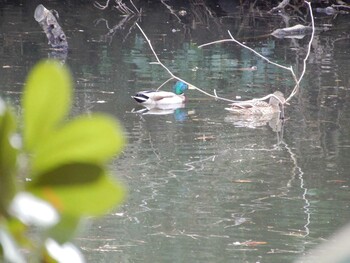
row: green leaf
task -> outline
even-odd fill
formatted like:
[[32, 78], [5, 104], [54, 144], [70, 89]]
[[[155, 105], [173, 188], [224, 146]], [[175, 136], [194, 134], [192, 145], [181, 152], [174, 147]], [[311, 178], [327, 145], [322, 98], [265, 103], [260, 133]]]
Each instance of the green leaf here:
[[30, 186], [40, 187], [53, 186], [57, 187], [62, 186], [64, 187], [68, 185], [70, 186], [77, 185], [87, 184], [91, 183], [95, 183], [103, 173], [103, 169], [99, 166], [94, 164], [86, 163], [68, 163], [70, 164], [63, 165], [59, 167], [35, 177]]
[[100, 166], [92, 164], [74, 163], [62, 166], [47, 173], [42, 174], [33, 180], [28, 186], [28, 190], [52, 204], [60, 213], [78, 217], [86, 215], [90, 215], [94, 216], [101, 215], [122, 201], [125, 191], [121, 185], [107, 176], [106, 171]]
[[24, 145], [27, 150], [33, 150], [37, 144], [39, 142], [45, 138], [64, 118], [70, 109], [71, 95], [72, 90], [71, 85], [71, 77], [67, 69], [56, 61], [48, 60], [37, 64], [30, 73], [27, 79], [23, 97], [22, 106], [24, 110], [24, 128], [23, 133], [24, 141]]
[[16, 218], [12, 217], [8, 219], [6, 223], [6, 226], [9, 232], [15, 240], [19, 246], [24, 247], [28, 247], [32, 245], [31, 241], [30, 240], [26, 234], [28, 233], [28, 226], [24, 224], [19, 220]]
[[60, 220], [59, 223], [49, 230], [48, 231], [48, 236], [52, 238], [59, 243], [62, 244], [69, 241], [69, 240], [73, 239], [74, 235], [75, 235], [78, 228], [80, 222], [80, 218], [66, 215], [62, 215]]
[[0, 215], [7, 215], [7, 209], [10, 202], [15, 194], [16, 189], [15, 184], [15, 175], [16, 167], [17, 149], [13, 146], [14, 140], [14, 135], [16, 127], [14, 117], [10, 111], [6, 108], [5, 104], [1, 98], [0, 100]]
[[52, 169], [60, 165], [75, 162], [102, 164], [109, 160], [114, 155], [121, 150], [124, 145], [124, 138], [120, 125], [112, 118], [102, 115], [97, 115], [79, 117], [53, 132], [38, 144], [37, 150], [33, 158], [33, 173], [39, 174]]

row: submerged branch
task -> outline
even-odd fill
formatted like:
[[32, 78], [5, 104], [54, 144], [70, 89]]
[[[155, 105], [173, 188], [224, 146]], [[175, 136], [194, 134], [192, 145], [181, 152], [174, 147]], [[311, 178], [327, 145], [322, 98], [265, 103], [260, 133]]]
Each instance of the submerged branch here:
[[[123, 4], [122, 0], [115, 0], [115, 4], [116, 4], [115, 8], [119, 10], [122, 13], [127, 15], [134, 14], [135, 14], [135, 12], [131, 9], [124, 3]], [[104, 5], [100, 4], [99, 2], [95, 1], [94, 6], [99, 9], [102, 10], [104, 10], [109, 6], [110, 0], [107, 0], [106, 4]], [[129, 1], [132, 6], [136, 11], [136, 13], [142, 13], [141, 12], [141, 10], [137, 9], [137, 8], [133, 2], [134, 1], [130, 0]]]

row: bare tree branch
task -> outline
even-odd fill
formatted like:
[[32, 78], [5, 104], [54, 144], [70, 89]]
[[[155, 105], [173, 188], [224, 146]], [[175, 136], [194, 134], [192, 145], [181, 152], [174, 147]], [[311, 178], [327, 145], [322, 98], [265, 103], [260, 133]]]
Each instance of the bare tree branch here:
[[[308, 6], [310, 12], [312, 27], [312, 31], [309, 43], [308, 44], [308, 48], [307, 53], [303, 61], [303, 69], [301, 74], [299, 78], [297, 78], [296, 74], [295, 74], [292, 66], [288, 67], [281, 65], [270, 60], [259, 53], [253, 49], [240, 42], [233, 37], [230, 31], [228, 31], [229, 36], [232, 38], [219, 40], [208, 43], [203, 44], [198, 47], [200, 48], [214, 44], [228, 42], [234, 42], [239, 45], [249, 50], [255, 54], [269, 63], [281, 68], [285, 69], [291, 72], [292, 75], [294, 80], [295, 80], [296, 84], [294, 88], [288, 98], [282, 104], [286, 103], [298, 92], [300, 83], [301, 82], [306, 70], [306, 63], [309, 57], [311, 49], [311, 45], [313, 40], [315, 31], [314, 18], [311, 6], [311, 2], [305, 1], [305, 2]], [[270, 94], [266, 96], [261, 98], [245, 101], [248, 102], [248, 103], [255, 100], [264, 100], [268, 98], [274, 94]]]
[[207, 92], [201, 89], [182, 79], [175, 75], [161, 62], [152, 45], [151, 42], [140, 26], [136, 23], [137, 26], [145, 38], [149, 46], [157, 61], [158, 62], [153, 62], [153, 64], [157, 64], [163, 67], [168, 73], [171, 77], [180, 81], [186, 84], [191, 88], [189, 89], [194, 89], [208, 96], [216, 99], [234, 103], [238, 101], [228, 99], [226, 98], [220, 97], [214, 94], [214, 95]]
[[311, 6], [311, 3], [307, 1], [305, 1], [307, 4], [309, 8], [310, 12], [312, 27], [312, 31], [308, 47], [307, 53], [303, 61], [303, 69], [301, 74], [299, 78], [296, 82], [296, 85], [290, 95], [286, 100], [287, 103], [299, 90], [299, 85], [301, 81], [304, 76], [306, 69], [306, 63], [309, 57], [311, 50], [311, 45], [314, 38], [315, 31], [314, 18]]

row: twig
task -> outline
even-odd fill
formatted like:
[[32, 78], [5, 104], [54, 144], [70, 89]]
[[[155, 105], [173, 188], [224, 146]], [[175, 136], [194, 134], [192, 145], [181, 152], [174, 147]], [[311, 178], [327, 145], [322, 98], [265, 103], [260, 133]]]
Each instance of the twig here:
[[94, 6], [99, 9], [102, 10], [106, 9], [108, 6], [110, 2], [110, 0], [107, 0], [106, 4], [104, 5], [102, 5], [96, 1], [95, 0]]
[[282, 68], [290, 71], [294, 74], [291, 66], [289, 67], [284, 66], [269, 60], [270, 59], [268, 59], [253, 49], [241, 43], [234, 38], [229, 30], [228, 29], [228, 34], [229, 34], [233, 42], [237, 43], [239, 45], [251, 51], [257, 55], [258, 56], [265, 60], [269, 63]]
[[[127, 6], [127, 5], [122, 2], [122, 0], [115, 0], [116, 4], [116, 8], [122, 12], [124, 14], [131, 15], [129, 14], [134, 14], [136, 13]], [[106, 4], [104, 5], [101, 4], [96, 1], [95, 0], [94, 6], [99, 9], [102, 10], [104, 10], [109, 6], [110, 0], [107, 0]], [[139, 15], [141, 12], [135, 5], [132, 0], [128, 0]]]
[[158, 62], [153, 62], [153, 64], [157, 64], [163, 67], [168, 73], [171, 77], [180, 81], [186, 84], [192, 89], [194, 89], [210, 97], [221, 100], [234, 103], [234, 102], [238, 102], [236, 100], [232, 100], [225, 98], [219, 97], [211, 94], [201, 89], [182, 79], [173, 74], [160, 60], [158, 56], [154, 50], [150, 40], [149, 40], [147, 36], [137, 22], [136, 24], [137, 26], [145, 38], [149, 45], [149, 46], [157, 61]]
[[245, 45], [234, 38], [229, 30], [228, 29], [228, 33], [231, 38], [228, 39], [224, 39], [211, 42], [203, 44], [198, 46], [198, 48], [200, 48], [214, 44], [228, 42], [234, 42], [243, 47], [249, 50], [258, 56], [265, 60], [269, 63], [281, 68], [291, 71], [294, 76], [294, 73], [292, 67], [293, 66], [288, 67], [281, 65], [270, 60], [265, 57], [253, 49]]
[[139, 10], [135, 5], [132, 0], [129, 0], [132, 5], [139, 15], [141, 13], [141, 9]]
[[277, 6], [272, 8], [269, 12], [273, 12], [278, 11], [283, 9], [288, 5], [289, 5], [290, 0], [284, 0]]
[[202, 48], [206, 46], [208, 46], [214, 44], [222, 43], [226, 42], [230, 42], [234, 41], [230, 38], [231, 39], [226, 39], [218, 40], [211, 42], [203, 44], [198, 46], [198, 48]]
[[116, 0], [116, 4], [117, 4], [116, 8], [119, 10], [121, 10], [121, 12], [127, 15], [133, 14], [136, 13], [132, 10], [121, 1], [123, 0]]
[[172, 8], [170, 5], [166, 4], [164, 0], [161, 0], [161, 3], [169, 10], [171, 14], [175, 16], [180, 23], [181, 23], [181, 20], [174, 10]]
[[129, 29], [128, 33], [124, 36], [123, 41], [124, 42], [127, 38], [133, 28], [135, 24], [139, 19], [140, 17], [133, 14], [128, 15], [124, 16], [124, 18], [111, 28], [109, 25], [109, 24], [108, 20], [104, 19], [99, 19], [95, 22], [94, 23], [96, 27], [100, 22], [105, 22], [106, 28], [108, 29], [108, 33], [105, 36], [107, 41], [108, 38], [109, 40], [109, 44], [111, 44], [113, 40], [113, 38], [117, 31], [120, 30], [127, 28], [128, 23], [134, 18], [136, 17], [136, 19], [133, 24], [129, 27]]
[[161, 84], [156, 90], [157, 91], [167, 83], [175, 78], [172, 77], [170, 78]]
[[331, 4], [331, 7], [339, 9], [340, 8], [350, 9], [350, 6], [342, 5], [337, 5], [333, 4], [332, 6]]

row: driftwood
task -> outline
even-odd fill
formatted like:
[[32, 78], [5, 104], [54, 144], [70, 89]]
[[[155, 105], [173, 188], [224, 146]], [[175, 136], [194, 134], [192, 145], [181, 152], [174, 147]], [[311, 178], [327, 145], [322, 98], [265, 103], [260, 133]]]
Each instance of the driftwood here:
[[40, 4], [36, 7], [34, 15], [35, 20], [38, 22], [44, 31], [48, 40], [48, 43], [52, 48], [62, 50], [67, 50], [68, 48], [68, 44], [65, 33], [63, 31], [61, 27], [58, 23], [56, 17], [58, 18], [58, 14], [57, 11], [53, 10], [49, 10], [44, 7], [44, 6]]
[[312, 27], [301, 25], [300, 24], [293, 26], [274, 30], [271, 34], [273, 36], [277, 38], [293, 38], [302, 37], [308, 34], [311, 34], [313, 30]]
[[334, 5], [324, 8], [316, 8], [316, 12], [323, 13], [327, 15], [345, 14], [349, 14], [350, 10], [350, 6], [342, 5]]

